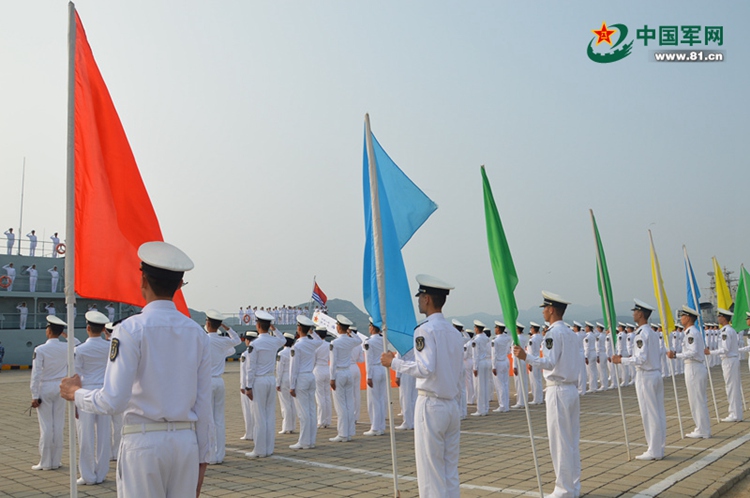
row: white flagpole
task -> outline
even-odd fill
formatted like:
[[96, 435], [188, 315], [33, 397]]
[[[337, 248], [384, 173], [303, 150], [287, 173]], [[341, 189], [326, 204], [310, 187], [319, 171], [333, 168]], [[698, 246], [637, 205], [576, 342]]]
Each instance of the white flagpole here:
[[[690, 285], [698, 316], [698, 323], [703, 339], [705, 349], [707, 347], [706, 338], [703, 324], [702, 313], [700, 309], [700, 304], [698, 296], [697, 287], [692, 274], [692, 268], [689, 263], [689, 259], [685, 245], [683, 245], [684, 256], [687, 267], [687, 272]], [[716, 399], [713, 381], [709, 364], [708, 357], [704, 354], [704, 360], [707, 370], [716, 417], [719, 424], [721, 420]]]
[[534, 461], [538, 487], [539, 489], [540, 497], [543, 498], [544, 496], [541, 479], [540, 469], [535, 444], [535, 438], [532, 425], [528, 400], [528, 388], [524, 381], [524, 375], [520, 369], [527, 369], [527, 364], [525, 361], [513, 356], [514, 363], [521, 386], [521, 389], [524, 396], [524, 405], [525, 413], [529, 430], [532, 453]]
[[[747, 405], [744, 392], [744, 388], [743, 390], [741, 386], [740, 390], [742, 395], [743, 405], [743, 409], [747, 411]], [[749, 294], [748, 293], [748, 283], [746, 279], [743, 279], [744, 283], [745, 293], [746, 299]], [[742, 264], [741, 267], [741, 271], [744, 270], [744, 264]], [[736, 303], [735, 305], [735, 310], [736, 308]], [[738, 334], [739, 336], [739, 331]]]
[[[611, 316], [610, 308], [613, 304], [608, 301], [609, 297], [605, 285], [604, 278], [603, 265], [600, 256], [600, 249], [593, 209], [590, 209], [590, 213], [592, 222], [592, 228], [596, 246], [597, 248], [596, 255], [599, 277], [599, 282], [602, 293], [602, 297], [605, 303], [605, 312], [609, 329], [606, 333], [612, 336], [613, 352], [615, 348], [615, 340], [612, 332], [615, 318]], [[622, 418], [626, 448], [626, 453], [629, 462], [631, 459], [625, 413], [620, 384], [618, 369], [613, 367], [615, 375]]]
[[[668, 312], [671, 313], [671, 310], [665, 310], [664, 305], [664, 300], [662, 294], [662, 285], [660, 267], [654, 246], [651, 230], [648, 230], [650, 242], [651, 242], [651, 250], [654, 260], [655, 267], [653, 269], [656, 274], [653, 277], [657, 279], [655, 292], [657, 299], [657, 305], [659, 309], [660, 317], [666, 317]], [[678, 394], [674, 372], [674, 366], [672, 362], [668, 360], [674, 391], [679, 427], [681, 435], [681, 439], [684, 439], [684, 433]], [[662, 332], [666, 339], [667, 327], [667, 323], [665, 320], [661, 322], [662, 328]], [[665, 339], [665, 344], [669, 344], [668, 343]]]
[[[74, 281], [75, 273], [75, 152], [74, 148], [75, 130], [74, 102], [75, 88], [76, 14], [74, 3], [68, 2], [69, 24], [68, 48], [69, 52], [68, 67], [68, 112], [67, 133], [66, 218], [66, 241], [67, 249], [65, 259], [65, 296], [67, 311], [68, 377], [75, 375], [74, 355], [75, 339], [75, 302], [76, 302]], [[71, 401], [68, 406], [69, 452], [70, 498], [77, 498], [77, 451], [75, 409], [75, 403]]]
[[20, 204], [20, 216], [18, 232], [17, 239], [18, 237], [18, 255], [22, 254], [21, 253], [21, 239], [23, 231], [23, 212], [24, 200], [25, 178], [25, 157], [23, 158], [22, 179], [21, 191]]
[[[313, 283], [313, 288], [311, 292], [311, 295], [310, 300], [308, 306], [308, 318], [312, 318], [313, 314], [312, 306], [313, 298], [312, 298], [315, 288], [316, 280], [316, 276], [314, 276]], [[296, 321], [296, 316], [295, 319]]]
[[[378, 295], [382, 325], [381, 331], [383, 336], [384, 351], [388, 350], [387, 332], [384, 255], [382, 236], [382, 227], [380, 213], [377, 166], [372, 141], [372, 137], [369, 114], [365, 114], [366, 142], [368, 159], [373, 231], [373, 239]], [[390, 371], [387, 367], [386, 372], [387, 392], [389, 416], [391, 454], [392, 458], [394, 498], [400, 497], [400, 492], [398, 486], [398, 471], [395, 438], [393, 405], [392, 401]]]

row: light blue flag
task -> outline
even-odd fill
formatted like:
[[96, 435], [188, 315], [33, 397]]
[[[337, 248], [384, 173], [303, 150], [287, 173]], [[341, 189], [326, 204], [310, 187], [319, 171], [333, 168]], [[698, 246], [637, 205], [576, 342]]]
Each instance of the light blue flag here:
[[698, 312], [698, 318], [697, 323], [699, 330], [700, 330], [705, 342], [705, 332], [703, 329], [702, 315], [700, 305], [700, 300], [701, 294], [686, 250], [684, 247], [684, 255], [686, 275], [687, 297], [687, 305]]
[[[403, 173], [382, 148], [373, 134], [372, 140], [378, 175], [378, 189], [384, 258], [386, 307], [388, 339], [401, 356], [413, 348], [413, 332], [417, 322], [414, 312], [412, 292], [410, 290], [401, 250], [419, 228], [437, 208], [436, 204], [430, 199]], [[376, 326], [381, 327], [382, 321], [377, 284], [373, 232], [373, 224], [367, 146], [366, 136], [363, 159], [363, 187], [365, 230], [365, 243], [363, 273], [363, 294], [365, 307]]]

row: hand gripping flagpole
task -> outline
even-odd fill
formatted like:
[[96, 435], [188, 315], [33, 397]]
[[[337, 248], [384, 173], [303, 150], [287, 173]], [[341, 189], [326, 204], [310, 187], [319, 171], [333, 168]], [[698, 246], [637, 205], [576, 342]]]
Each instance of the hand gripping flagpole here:
[[[698, 316], [698, 323], [703, 338], [704, 348], [706, 347], [705, 333], [703, 324], [702, 313], [700, 309], [700, 304], [698, 296], [697, 287], [693, 277], [692, 267], [689, 263], [689, 259], [685, 245], [683, 245], [683, 249], [684, 257], [688, 267], [687, 274], [696, 309]], [[721, 422], [711, 372], [708, 359], [708, 356], [704, 355], [704, 360], [707, 370], [711, 391], [717, 422]]]
[[[386, 310], [385, 277], [384, 258], [378, 187], [378, 170], [372, 142], [372, 135], [370, 125], [369, 114], [365, 114], [366, 138], [369, 172], [369, 179], [371, 198], [371, 205], [373, 229], [373, 240], [377, 286], [380, 311], [382, 322], [381, 330], [383, 338], [384, 351], [388, 351]], [[400, 493], [398, 486], [398, 467], [397, 463], [393, 405], [392, 398], [390, 372], [386, 366], [386, 371], [387, 393], [391, 451], [393, 474], [394, 498], [400, 498]]]
[[[651, 230], [648, 230], [651, 245], [652, 265], [652, 271], [654, 283], [654, 289], [660, 316], [662, 331], [667, 348], [669, 348], [666, 331], [668, 330], [666, 318], [671, 311], [666, 309], [665, 304], [665, 300], [662, 294], [662, 286], [660, 266], [655, 252]], [[674, 372], [674, 365], [672, 361], [668, 361], [672, 380], [681, 439], [685, 438], [681, 415], [680, 405]]]
[[[72, 377], [75, 373], [74, 355], [75, 337], [75, 214], [75, 108], [74, 100], [75, 90], [76, 19], [76, 13], [74, 4], [69, 1], [68, 8], [69, 19], [68, 48], [68, 111], [67, 134], [66, 213], [66, 236], [67, 250], [65, 258], [65, 298], [67, 310], [67, 348], [68, 377]], [[77, 498], [77, 451], [75, 411], [75, 402], [69, 401], [68, 408], [70, 498]]]
[[[602, 298], [605, 303], [605, 311], [609, 328], [607, 332], [612, 335], [613, 343], [613, 352], [616, 345], [616, 337], [613, 331], [613, 326], [615, 317], [611, 317], [611, 308], [613, 303], [609, 303], [609, 296], [606, 289], [604, 278], [603, 263], [600, 256], [600, 241], [598, 235], [595, 218], [592, 209], [590, 209], [590, 214], [592, 222], [592, 228], [597, 248], [597, 264], [599, 276], [599, 282], [602, 293]], [[626, 448], [626, 453], [629, 462], [631, 459], [626, 419], [619, 378], [618, 368], [613, 368], [615, 375], [622, 418]]]

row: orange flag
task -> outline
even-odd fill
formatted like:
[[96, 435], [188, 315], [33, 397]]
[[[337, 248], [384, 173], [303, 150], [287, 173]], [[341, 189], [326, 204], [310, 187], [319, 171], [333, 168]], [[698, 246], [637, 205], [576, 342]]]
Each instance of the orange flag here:
[[[75, 290], [81, 297], [117, 301], [138, 306], [146, 305], [140, 290], [141, 277], [137, 252], [141, 244], [150, 241], [163, 241], [160, 226], [112, 100], [94, 58], [79, 16], [76, 11], [74, 116], [75, 184]], [[179, 290], [174, 300], [178, 309], [189, 315], [183, 295]]]

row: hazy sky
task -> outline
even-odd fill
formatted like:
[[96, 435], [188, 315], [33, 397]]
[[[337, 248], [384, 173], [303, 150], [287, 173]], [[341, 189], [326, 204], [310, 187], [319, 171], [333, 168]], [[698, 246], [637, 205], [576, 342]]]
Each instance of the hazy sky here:
[[[686, 299], [681, 246], [686, 243], [701, 287], [707, 287], [711, 255], [733, 270], [750, 263], [747, 189], [750, 182], [748, 151], [750, 7], [746, 2], [641, 2], [243, 1], [81, 1], [76, 4], [95, 56], [121, 118], [167, 241], [184, 249], [197, 263], [185, 292], [190, 307], [235, 311], [239, 306], [295, 304], [309, 299], [314, 274], [327, 296], [348, 299], [361, 307], [363, 246], [362, 163], [364, 113], [369, 112], [374, 133], [391, 158], [440, 206], [404, 249], [407, 274], [430, 273], [456, 285], [445, 313], [501, 312], [488, 258], [479, 166], [485, 163], [520, 278], [516, 294], [520, 309], [539, 303], [541, 288], [556, 292], [581, 305], [598, 303], [594, 245], [588, 210], [593, 207], [607, 254], [616, 302], [638, 297], [653, 303], [647, 229], [652, 229], [670, 299], [676, 307]], [[35, 227], [40, 237], [64, 231], [67, 85], [67, 3], [61, 0], [5, 3], [0, 41], [0, 156], [1, 170], [0, 227], [18, 226], [22, 163], [27, 158], [23, 234]], [[721, 48], [727, 59], [719, 63], [651, 63], [652, 42], [635, 41], [631, 56], [610, 65], [590, 62], [585, 49], [603, 21], [628, 25], [628, 42], [642, 26], [724, 26], [724, 40]]]

